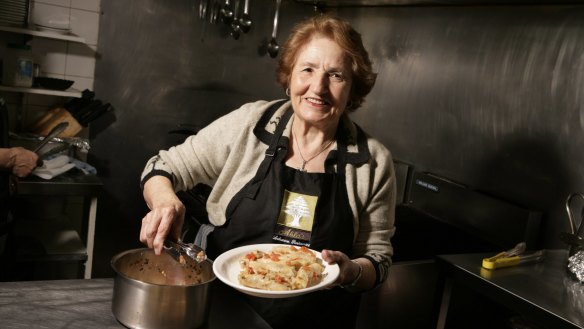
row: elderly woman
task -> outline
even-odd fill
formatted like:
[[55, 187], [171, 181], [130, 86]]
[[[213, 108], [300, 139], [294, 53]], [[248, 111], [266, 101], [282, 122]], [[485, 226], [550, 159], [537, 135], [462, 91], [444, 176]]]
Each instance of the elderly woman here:
[[320, 251], [325, 262], [339, 264], [340, 272], [335, 287], [297, 297], [281, 299], [266, 299], [249, 297], [252, 305], [275, 328], [306, 326], [354, 327], [359, 297], [354, 292], [370, 289], [383, 282], [387, 277], [393, 251], [390, 241], [394, 231], [395, 178], [390, 152], [378, 141], [370, 137], [349, 119], [348, 113], [356, 110], [373, 87], [376, 77], [360, 36], [349, 24], [335, 17], [324, 15], [307, 20], [297, 25], [284, 46], [276, 76], [290, 100], [252, 102], [220, 118], [180, 145], [161, 152], [149, 161], [142, 175], [143, 195], [151, 211], [143, 218], [140, 240], [159, 253], [167, 235], [178, 238], [183, 224], [185, 209], [175, 192], [189, 189], [200, 183], [213, 186], [207, 202], [207, 209], [214, 231], [209, 234], [207, 251], [211, 258], [238, 246], [262, 243], [280, 243], [303, 246]]

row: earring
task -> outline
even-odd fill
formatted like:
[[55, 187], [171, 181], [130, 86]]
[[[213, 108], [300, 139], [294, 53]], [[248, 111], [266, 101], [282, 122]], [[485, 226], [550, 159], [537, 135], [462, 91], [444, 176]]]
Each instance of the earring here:
[[285, 92], [288, 97], [290, 97], [290, 89], [288, 88], [286, 88]]

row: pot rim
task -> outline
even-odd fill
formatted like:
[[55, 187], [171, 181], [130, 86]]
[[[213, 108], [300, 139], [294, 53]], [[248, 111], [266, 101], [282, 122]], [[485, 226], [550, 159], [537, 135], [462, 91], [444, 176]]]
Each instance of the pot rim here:
[[149, 248], [137, 248], [123, 251], [113, 256], [110, 262], [111, 267], [115, 271], [117, 275], [136, 284], [152, 286], [169, 287], [194, 287], [211, 283], [217, 278], [213, 270], [213, 261], [207, 258], [207, 259], [203, 261], [209, 263], [211, 276], [209, 279], [200, 283], [180, 285], [164, 284], [160, 284], [147, 282], [132, 278], [121, 272], [116, 268], [115, 263], [117, 260], [128, 254], [143, 251], [149, 251], [153, 250]]

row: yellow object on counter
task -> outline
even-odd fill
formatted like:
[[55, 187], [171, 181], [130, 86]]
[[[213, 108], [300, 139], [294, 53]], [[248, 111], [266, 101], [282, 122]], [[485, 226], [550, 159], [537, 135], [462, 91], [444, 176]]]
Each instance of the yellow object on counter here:
[[488, 258], [483, 259], [482, 264], [483, 267], [487, 269], [494, 269], [504, 267], [512, 266], [516, 265], [520, 263], [520, 256], [504, 257], [502, 258], [495, 256], [494, 257]]
[[499, 268], [514, 266], [520, 264], [536, 262], [543, 260], [545, 254], [543, 250], [541, 250], [525, 255], [521, 254], [512, 256], [507, 256], [503, 253], [498, 254], [490, 258], [483, 259], [482, 263], [482, 267], [487, 269], [492, 270]]

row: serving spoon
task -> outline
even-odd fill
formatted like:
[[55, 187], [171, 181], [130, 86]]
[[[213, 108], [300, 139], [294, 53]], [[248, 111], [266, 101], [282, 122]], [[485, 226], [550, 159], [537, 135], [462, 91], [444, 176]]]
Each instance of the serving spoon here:
[[247, 33], [251, 28], [252, 22], [251, 18], [249, 14], [249, 0], [245, 0], [244, 5], [244, 9], [242, 14], [240, 18], [239, 19], [239, 25], [242, 32]]
[[274, 25], [271, 39], [268, 44], [267, 46], [267, 50], [270, 56], [270, 57], [275, 58], [277, 55], [279, 51], [280, 47], [276, 41], [277, 35], [278, 23], [279, 11], [281, 3], [281, 0], [276, 0], [276, 8], [274, 18]]
[[241, 0], [235, 0], [234, 7], [233, 21], [231, 23], [231, 30], [230, 35], [236, 40], [238, 40], [242, 31], [239, 21], [238, 17], [239, 5], [239, 1]]
[[226, 24], [229, 25], [233, 19], [234, 13], [230, 6], [230, 0], [225, 0], [225, 2], [220, 11], [221, 16], [221, 20]]

